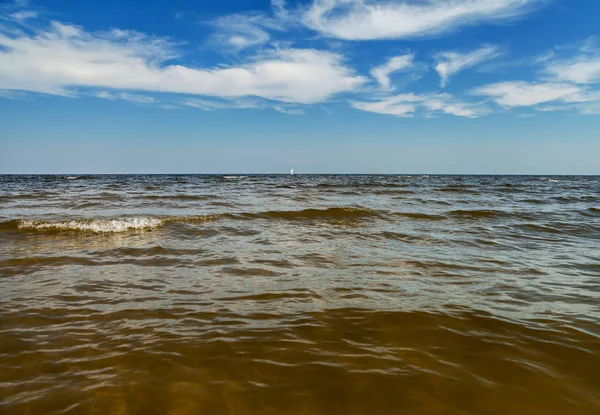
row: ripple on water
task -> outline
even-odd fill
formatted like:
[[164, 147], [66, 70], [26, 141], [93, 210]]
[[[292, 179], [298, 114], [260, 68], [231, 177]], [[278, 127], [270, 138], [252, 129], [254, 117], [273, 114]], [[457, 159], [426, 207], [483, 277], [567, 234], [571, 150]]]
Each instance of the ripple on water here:
[[600, 232], [600, 179], [571, 177], [550, 178], [507, 176], [268, 176], [80, 176], [73, 180], [63, 176], [0, 176], [0, 413], [233, 414], [365, 414], [600, 414], [597, 368], [600, 364], [600, 299], [598, 243]]

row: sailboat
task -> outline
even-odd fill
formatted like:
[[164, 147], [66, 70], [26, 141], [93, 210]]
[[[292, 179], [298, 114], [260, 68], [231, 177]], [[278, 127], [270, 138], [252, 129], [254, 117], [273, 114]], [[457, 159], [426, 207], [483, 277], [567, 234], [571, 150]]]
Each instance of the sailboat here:
[[293, 167], [290, 172], [290, 175], [294, 175], [294, 172]]

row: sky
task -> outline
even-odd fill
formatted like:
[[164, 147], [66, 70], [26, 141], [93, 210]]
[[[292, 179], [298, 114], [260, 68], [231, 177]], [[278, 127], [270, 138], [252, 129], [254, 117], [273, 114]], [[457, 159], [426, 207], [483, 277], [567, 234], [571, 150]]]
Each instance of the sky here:
[[0, 0], [0, 173], [286, 173], [293, 167], [296, 173], [484, 174], [600, 174], [600, 0], [202, 0], [156, 1], [123, 0]]

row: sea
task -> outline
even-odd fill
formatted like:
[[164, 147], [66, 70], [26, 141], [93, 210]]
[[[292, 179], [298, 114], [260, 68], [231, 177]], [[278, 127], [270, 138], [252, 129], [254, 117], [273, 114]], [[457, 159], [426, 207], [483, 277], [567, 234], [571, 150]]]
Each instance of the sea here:
[[582, 176], [323, 175], [8, 175], [0, 176], [0, 414], [370, 414], [508, 415], [600, 414], [600, 177]]

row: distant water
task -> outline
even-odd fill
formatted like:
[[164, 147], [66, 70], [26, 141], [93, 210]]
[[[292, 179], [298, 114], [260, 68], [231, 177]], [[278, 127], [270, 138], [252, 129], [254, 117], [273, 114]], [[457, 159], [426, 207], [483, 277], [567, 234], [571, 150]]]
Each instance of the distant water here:
[[263, 175], [189, 176], [149, 175], [0, 176], [0, 414], [338, 414], [600, 414], [600, 177]]

